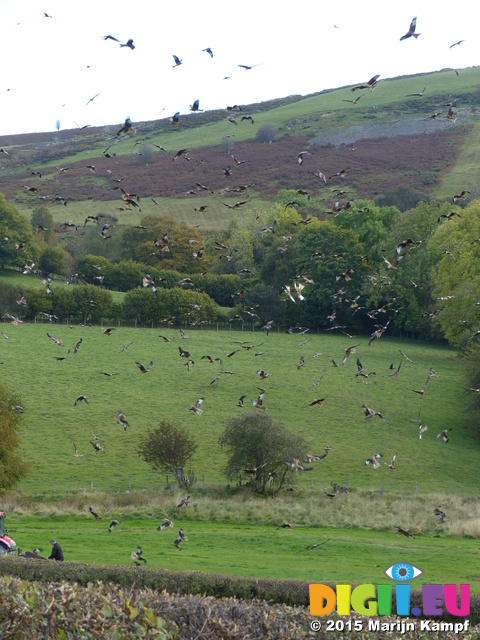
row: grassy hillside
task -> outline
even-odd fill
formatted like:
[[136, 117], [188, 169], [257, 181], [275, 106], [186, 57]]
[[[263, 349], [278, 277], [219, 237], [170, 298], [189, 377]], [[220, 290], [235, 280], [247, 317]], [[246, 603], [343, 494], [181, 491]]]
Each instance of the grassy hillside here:
[[[277, 333], [199, 330], [187, 330], [188, 340], [180, 340], [178, 329], [115, 329], [109, 337], [98, 327], [32, 324], [15, 326], [6, 323], [3, 328], [9, 340], [2, 340], [0, 370], [16, 392], [25, 411], [24, 452], [33, 465], [32, 473], [21, 485], [25, 491], [53, 491], [54, 478], [58, 492], [93, 487], [99, 490], [141, 489], [161, 485], [166, 479], [153, 473], [137, 456], [138, 435], [166, 418], [185, 427], [198, 438], [199, 449], [194, 460], [195, 477], [209, 483], [226, 483], [222, 470], [226, 454], [217, 447], [217, 440], [228, 418], [253, 409], [250, 402], [258, 396], [258, 387], [266, 388], [264, 404], [271, 416], [304, 435], [313, 454], [323, 453], [325, 445], [335, 447], [323, 461], [316, 463], [314, 471], [299, 476], [299, 485], [323, 490], [333, 481], [356, 488], [378, 490], [382, 480], [386, 491], [406, 494], [445, 491], [468, 495], [475, 493], [480, 443], [468, 418], [468, 396], [459, 372], [459, 361], [454, 350], [385, 338], [368, 345], [367, 336], [353, 338], [321, 334], [302, 336]], [[384, 464], [377, 471], [363, 463], [377, 452], [389, 463], [394, 453], [398, 454], [394, 472]], [[358, 345], [357, 352], [344, 366], [333, 367], [328, 356], [341, 363], [346, 346]], [[356, 378], [356, 355], [374, 376]], [[177, 347], [188, 348], [195, 363], [187, 370]], [[131, 426], [126, 432], [113, 419], [118, 410], [122, 410]], [[362, 408], [363, 403], [383, 414], [385, 421], [376, 417], [366, 420]], [[99, 437], [107, 453], [93, 454], [92, 432]], [[189, 410], [199, 397], [205, 398], [201, 417]], [[149, 374], [142, 375], [134, 362], [146, 363], [154, 361]], [[70, 352], [64, 360], [59, 360], [81, 337], [83, 341], [77, 355]], [[209, 364], [202, 355], [222, 358], [222, 366]], [[429, 429], [419, 441], [418, 416]], [[447, 428], [451, 440], [446, 444], [436, 435]], [[47, 331], [63, 341], [63, 349], [48, 339]], [[272, 376], [261, 382], [257, 370], [266, 369]], [[305, 406], [317, 398], [327, 398], [322, 406]], [[90, 401], [73, 406], [77, 397], [84, 394]], [[247, 395], [244, 408], [235, 406], [239, 397]], [[240, 340], [257, 347], [251, 350], [241, 349]], [[222, 370], [234, 372], [211, 383]], [[400, 377], [389, 376], [401, 361]], [[437, 375], [425, 383], [432, 365]], [[306, 363], [299, 371], [296, 367], [302, 354]], [[407, 362], [399, 352], [401, 348], [414, 363]], [[75, 443], [82, 457], [72, 456]], [[426, 389], [423, 398], [412, 390]], [[228, 359], [225, 355], [235, 349], [240, 351]]]
[[[327, 187], [313, 174], [320, 169], [328, 176], [347, 166], [350, 170], [340, 186], [349, 190], [352, 196], [371, 199], [402, 184], [439, 197], [450, 197], [459, 187], [477, 193], [476, 177], [478, 169], [475, 146], [480, 98], [478, 90], [478, 68], [462, 69], [457, 76], [453, 70], [380, 81], [374, 91], [352, 92], [349, 86], [297, 99], [247, 105], [237, 115], [237, 127], [226, 120], [227, 111], [215, 111], [184, 116], [177, 129], [171, 126], [169, 119], [135, 124], [137, 130], [120, 139], [114, 127], [55, 133], [49, 135], [14, 136], [0, 141], [10, 153], [1, 157], [0, 188], [26, 214], [43, 201], [38, 197], [60, 195], [67, 198], [69, 206], [56, 205], [51, 208], [58, 225], [67, 219], [81, 225], [87, 215], [101, 211], [119, 216], [119, 225], [136, 224], [142, 215], [170, 213], [189, 224], [200, 224], [203, 231], [225, 228], [235, 213], [221, 203], [247, 200], [251, 208], [265, 208], [280, 188], [300, 188], [308, 189], [323, 204], [331, 204], [331, 188], [339, 185], [334, 179]], [[120, 186], [141, 196], [141, 211], [121, 211]], [[257, 131], [265, 125], [277, 127], [279, 137], [272, 144], [256, 142]], [[244, 197], [224, 190], [240, 184], [252, 184]], [[172, 160], [178, 149], [187, 149], [192, 161]], [[310, 152], [302, 166], [298, 165], [296, 155], [307, 148]], [[444, 117], [452, 102], [457, 120], [453, 122]], [[207, 214], [198, 214], [194, 210], [201, 203], [209, 206]], [[246, 113], [253, 115], [254, 124], [240, 119]], [[233, 167], [231, 176], [226, 178], [222, 170], [229, 165]], [[38, 188], [36, 196], [26, 192], [26, 185]], [[195, 182], [207, 185], [211, 192], [198, 190]], [[234, 167], [232, 154], [244, 164]], [[92, 164], [96, 167], [95, 175], [85, 167]], [[32, 176], [32, 171], [41, 171], [42, 177]], [[422, 92], [425, 86], [424, 97], [408, 95]], [[348, 101], [361, 96], [356, 105]]]

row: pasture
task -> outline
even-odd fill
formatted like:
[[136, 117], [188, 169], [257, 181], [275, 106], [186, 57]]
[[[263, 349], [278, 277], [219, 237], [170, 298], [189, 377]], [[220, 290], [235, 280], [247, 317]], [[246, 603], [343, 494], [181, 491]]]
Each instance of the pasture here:
[[[232, 416], [253, 410], [251, 403], [264, 387], [264, 407], [274, 418], [305, 437], [311, 453], [322, 454], [327, 444], [334, 448], [325, 459], [312, 464], [313, 471], [298, 473], [298, 486], [324, 493], [332, 480], [353, 490], [384, 491], [406, 496], [429, 493], [450, 493], [463, 496], [476, 495], [480, 444], [469, 416], [470, 395], [464, 388], [458, 355], [450, 348], [384, 337], [368, 346], [368, 337], [312, 332], [304, 335], [246, 330], [186, 329], [187, 339], [181, 339], [178, 328], [141, 328], [117, 327], [108, 336], [97, 326], [34, 324], [14, 325], [4, 322], [0, 350], [0, 367], [4, 378], [15, 391], [24, 410], [23, 451], [32, 466], [32, 473], [19, 485], [22, 491], [35, 494], [96, 489], [108, 492], [154, 489], [165, 485], [165, 476], [154, 473], [137, 455], [138, 436], [164, 419], [183, 426], [197, 438], [198, 447], [192, 465], [198, 487], [227, 484], [222, 471], [227, 455], [216, 444], [226, 422]], [[365, 465], [365, 460], [379, 452], [383, 457], [379, 470]], [[131, 426], [125, 431], [113, 417], [121, 409]], [[356, 376], [356, 356], [373, 376]], [[189, 410], [199, 397], [204, 397], [202, 416]], [[191, 351], [193, 363], [187, 368], [178, 347]], [[363, 403], [384, 416], [365, 419]], [[105, 448], [105, 453], [93, 453], [93, 433]], [[346, 347], [357, 345], [356, 353], [341, 365]], [[135, 362], [144, 364], [154, 362], [148, 373], [142, 374]], [[419, 440], [419, 420], [429, 428]], [[448, 428], [448, 444], [436, 435]], [[210, 364], [205, 355], [221, 359], [222, 364]], [[47, 337], [47, 332], [63, 341], [62, 347]], [[397, 456], [394, 471], [387, 466], [395, 452]], [[314, 399], [324, 399], [322, 406], [308, 406]], [[80, 395], [88, 396], [89, 402], [74, 403]], [[236, 405], [241, 395], [246, 395], [244, 408]], [[82, 338], [81, 346], [75, 355], [72, 348]], [[261, 381], [260, 369], [272, 375]], [[392, 375], [401, 362], [399, 377]], [[428, 379], [430, 367], [434, 368], [435, 376]], [[297, 368], [302, 355], [306, 365]], [[80, 455], [74, 458], [74, 443]], [[334, 368], [329, 357], [340, 364]]]
[[[40, 547], [44, 556], [51, 554], [49, 540], [53, 535], [61, 543], [66, 561], [113, 565], [133, 565], [130, 555], [140, 545], [149, 568], [163, 568], [178, 571], [205, 571], [260, 578], [296, 579], [310, 582], [359, 583], [369, 582], [376, 584], [385, 582], [384, 570], [402, 558], [424, 571], [423, 579], [412, 582], [412, 589], [418, 589], [423, 581], [430, 583], [470, 583], [472, 593], [480, 593], [478, 548], [475, 540], [429, 533], [410, 539], [398, 538], [393, 531], [385, 532], [349, 528], [300, 526], [290, 530], [250, 522], [233, 526], [227, 523], [204, 520], [184, 520], [180, 514], [175, 519], [175, 527], [162, 531], [155, 530], [162, 518], [126, 514], [112, 533], [108, 532], [109, 519], [95, 520], [89, 515], [23, 515], [10, 513], [10, 531], [18, 545], [24, 550]], [[182, 542], [180, 552], [172, 545], [181, 526], [189, 540]], [[319, 543], [316, 549], [307, 548]]]

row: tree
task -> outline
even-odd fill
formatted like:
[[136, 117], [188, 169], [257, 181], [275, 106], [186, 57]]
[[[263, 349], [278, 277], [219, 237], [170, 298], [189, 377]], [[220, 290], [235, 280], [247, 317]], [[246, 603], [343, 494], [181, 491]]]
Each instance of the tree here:
[[44, 275], [54, 274], [59, 275], [65, 275], [65, 252], [59, 247], [46, 247], [42, 253], [39, 260], [39, 266]]
[[276, 423], [270, 415], [262, 412], [250, 413], [234, 418], [228, 422], [224, 431], [219, 440], [219, 444], [229, 450], [229, 458], [224, 471], [228, 478], [240, 480], [250, 478], [253, 489], [262, 493], [277, 493], [287, 483], [293, 483], [295, 471], [288, 463], [293, 463], [294, 459], [304, 460], [306, 453], [306, 444], [302, 436], [291, 432], [287, 427], [280, 423]]
[[34, 246], [33, 237], [31, 226], [27, 217], [20, 213], [15, 206], [5, 200], [4, 195], [0, 193], [0, 267], [11, 266], [23, 266], [27, 260], [31, 260], [36, 261], [36, 247]]
[[7, 386], [0, 382], [0, 492], [7, 490], [15, 486], [18, 481], [27, 475], [30, 469], [29, 465], [21, 456], [18, 450], [20, 445], [19, 432], [22, 426], [23, 421], [22, 416], [23, 411], [19, 399]]
[[54, 230], [55, 225], [52, 213], [48, 207], [43, 205], [35, 208], [31, 216], [31, 224], [33, 231], [37, 235], [37, 239], [42, 237], [46, 245], [53, 246], [58, 246], [58, 242]]
[[194, 437], [190, 435], [182, 428], [177, 427], [166, 421], [162, 421], [158, 427], [141, 436], [138, 448], [138, 455], [148, 464], [152, 466], [155, 471], [161, 471], [173, 473], [179, 485], [182, 485], [185, 477], [184, 470], [186, 464], [190, 462], [197, 448]]

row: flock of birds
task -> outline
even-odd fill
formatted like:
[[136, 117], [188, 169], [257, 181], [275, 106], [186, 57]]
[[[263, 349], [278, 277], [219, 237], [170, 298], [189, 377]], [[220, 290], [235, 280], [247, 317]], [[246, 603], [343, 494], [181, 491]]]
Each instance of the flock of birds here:
[[[308, 298], [308, 287], [315, 284], [309, 276], [303, 273], [294, 277], [291, 284], [287, 282], [283, 288], [287, 300], [293, 304], [301, 304]], [[359, 305], [358, 298], [352, 299], [347, 298], [347, 283], [351, 279], [352, 269], [338, 270], [335, 280], [342, 284], [333, 301], [333, 305], [347, 303], [357, 311], [364, 308]], [[324, 459], [335, 448], [326, 444], [323, 454], [308, 454], [303, 462], [295, 458], [284, 461], [288, 467], [299, 473], [311, 471], [315, 468], [309, 465]], [[393, 273], [400, 267], [405, 251], [413, 250], [424, 241], [408, 238], [397, 245], [395, 256], [392, 260], [382, 256], [387, 269]], [[384, 466], [393, 471], [397, 469], [397, 452], [392, 452], [385, 462], [382, 453], [375, 452], [365, 459], [364, 465], [376, 470]], [[256, 357], [264, 354], [258, 349], [265, 343], [253, 344], [249, 341], [239, 341], [237, 349], [224, 353], [224, 357], [230, 359], [242, 351], [253, 352]], [[140, 210], [140, 196], [120, 187], [122, 207], [127, 210]], [[235, 126], [242, 121], [254, 123], [253, 117], [242, 112], [241, 106], [227, 107], [229, 114], [226, 119]], [[100, 234], [104, 240], [110, 239], [115, 223], [96, 216], [86, 216], [84, 227], [90, 219], [94, 224], [103, 224]], [[233, 371], [223, 370], [223, 359], [204, 354], [199, 357], [211, 364], [217, 364], [222, 368], [208, 385], [214, 385], [224, 375], [234, 375]], [[26, 186], [27, 190], [42, 200], [67, 206], [67, 197], [42, 195], [37, 187]], [[334, 180], [343, 181], [349, 170], [348, 166], [328, 176], [319, 169], [316, 173], [324, 183]], [[365, 309], [368, 316], [378, 322], [378, 315], [398, 312], [391, 303], [377, 309]], [[388, 328], [390, 319], [381, 324], [376, 324], [368, 342], [368, 347], [382, 337]], [[152, 252], [163, 253], [171, 251], [166, 232], [161, 239], [156, 238], [152, 244]], [[368, 378], [377, 374], [367, 369], [357, 356], [355, 376], [368, 384]], [[342, 205], [338, 200], [326, 214], [336, 217], [343, 211], [350, 213], [354, 204], [351, 200]], [[262, 386], [250, 401], [254, 409], [265, 410], [264, 400], [267, 389]], [[384, 414], [364, 403], [361, 407], [366, 420], [377, 419], [386, 421]], [[353, 87], [352, 92], [363, 90], [374, 92], [381, 74], [377, 74], [366, 82]], [[333, 367], [345, 366], [350, 356], [356, 353], [359, 344], [346, 346], [341, 365], [328, 355]], [[189, 410], [199, 418], [204, 412], [204, 403], [208, 399], [206, 394], [195, 399]], [[127, 118], [115, 135], [117, 139], [136, 132], [131, 119]], [[187, 370], [194, 365], [196, 356], [190, 351], [179, 346], [179, 356], [185, 360], [184, 365]], [[93, 432], [90, 442], [93, 454], [106, 453], [105, 445], [101, 444], [98, 437]], [[399, 40], [418, 39], [420, 34], [416, 32], [416, 18], [413, 18], [408, 30]], [[132, 38], [123, 43], [111, 34], [102, 38], [116, 43], [122, 48], [136, 49]], [[216, 241], [215, 251], [224, 252], [220, 257], [227, 260], [231, 259], [233, 249]], [[331, 324], [330, 331], [341, 331], [351, 338], [343, 326], [335, 325], [336, 311], [335, 306], [328, 318]], [[131, 559], [136, 565], [147, 564], [140, 546], [131, 554]], [[424, 398], [427, 383], [436, 375], [432, 367], [422, 388], [409, 390]], [[146, 274], [142, 285], [156, 291], [160, 281]], [[123, 412], [119, 410], [114, 417], [126, 432], [130, 425]], [[230, 176], [244, 161], [232, 156], [234, 167], [228, 166], [223, 171], [225, 176]], [[243, 470], [253, 481], [265, 463], [256, 467], [246, 466]], [[181, 544], [188, 540], [182, 527], [172, 545], [181, 550]], [[171, 160], [192, 160], [187, 149], [179, 149]], [[141, 374], [148, 374], [154, 364], [152, 360], [148, 363], [135, 362]], [[243, 313], [252, 319], [259, 319], [258, 308], [244, 306]], [[326, 493], [331, 499], [349, 491], [332, 482], [333, 493]], [[439, 506], [433, 513], [439, 525], [445, 523], [446, 515]], [[429, 428], [421, 422], [419, 411], [418, 424], [418, 437], [421, 441]], [[297, 163], [302, 166], [310, 155], [310, 151], [302, 150], [297, 155]], [[269, 379], [272, 374], [261, 367], [256, 373], [260, 382]], [[326, 397], [312, 399], [306, 406], [311, 407], [320, 407], [327, 401]], [[197, 194], [202, 191], [211, 191], [207, 185], [197, 182], [191, 194]], [[82, 393], [75, 399], [74, 406], [90, 403], [89, 398]], [[246, 193], [250, 185], [239, 185], [229, 191], [241, 195]], [[240, 200], [234, 204], [222, 203], [230, 209], [238, 210], [249, 201]], [[393, 364], [389, 367], [392, 372], [384, 375], [398, 378], [401, 373], [401, 362], [395, 370]], [[174, 524], [168, 517], [157, 528], [162, 531], [172, 528]], [[258, 230], [260, 234], [275, 233], [275, 221], [268, 226]], [[449, 214], [442, 214], [438, 220], [440, 224], [444, 218], [448, 222], [460, 214], [454, 211]], [[452, 197], [453, 203], [466, 198], [470, 191], [464, 190]], [[443, 429], [436, 437], [445, 443], [449, 442], [448, 429]], [[304, 327], [289, 328], [288, 333], [304, 334], [309, 330]], [[200, 112], [200, 101], [196, 98], [190, 107], [191, 112]], [[267, 337], [274, 323], [270, 320], [261, 327]], [[112, 519], [108, 527], [109, 534], [120, 524], [120, 520]], [[180, 113], [176, 112], [171, 119], [172, 127], [180, 124]], [[59, 346], [63, 346], [62, 340], [47, 332], [47, 337]], [[414, 538], [406, 529], [396, 527], [398, 535]], [[451, 105], [445, 117], [455, 123], [456, 118]], [[110, 151], [115, 141], [103, 151], [103, 156], [108, 158], [116, 155]], [[23, 273], [30, 273], [36, 264], [26, 261]], [[204, 248], [192, 252], [194, 259], [202, 260]], [[283, 236], [285, 243], [279, 250], [285, 252], [292, 236]], [[174, 68], [183, 65], [182, 59], [173, 54]], [[242, 394], [235, 405], [243, 408], [247, 395]], [[176, 506], [174, 511], [189, 504], [189, 495]], [[63, 228], [79, 228], [73, 221], [64, 221]], [[311, 255], [313, 260], [326, 259], [325, 255], [317, 252]], [[91, 506], [88, 511], [97, 520], [103, 519]], [[333, 189], [335, 197], [342, 197], [346, 192], [342, 189]], [[178, 284], [185, 287], [194, 284], [188, 277]], [[384, 284], [371, 275], [369, 279], [373, 286]], [[85, 457], [73, 443], [75, 458]], [[306, 365], [303, 354], [297, 366], [298, 371]], [[77, 353], [82, 343], [82, 339], [72, 348], [73, 354]], [[84, 168], [96, 175], [96, 167], [90, 164]], [[110, 336], [115, 328], [101, 329], [105, 335]], [[421, 92], [409, 95], [422, 97], [428, 87], [428, 83]], [[276, 528], [283, 529], [294, 529], [288, 522]], [[247, 71], [258, 65], [237, 65]], [[97, 93], [88, 99], [87, 106], [101, 94]], [[213, 50], [207, 47], [202, 51], [213, 57]], [[12, 322], [18, 324], [22, 322], [19, 318], [11, 316]], [[51, 292], [50, 281], [45, 281], [47, 293]], [[356, 104], [363, 94], [354, 99], [345, 101]], [[298, 189], [298, 194], [309, 195], [304, 189]], [[24, 251], [23, 243], [18, 243], [17, 250]], [[9, 150], [2, 148], [0, 152], [9, 156]], [[240, 275], [248, 275], [249, 269], [243, 269]], [[125, 178], [112, 178], [115, 182], [120, 183]], [[236, 293], [241, 301], [244, 293], [240, 291]], [[196, 211], [205, 211], [207, 206], [196, 208]], [[464, 40], [459, 40], [450, 47], [460, 45]], [[404, 353], [400, 352], [407, 361], [414, 364]], [[308, 224], [311, 219], [301, 220], [301, 224]], [[61, 172], [68, 171], [67, 167], [58, 167]], [[441, 114], [437, 113], [430, 116], [433, 120]], [[182, 339], [186, 339], [184, 332], [180, 329]], [[40, 178], [41, 172], [31, 172]], [[245, 322], [243, 316], [238, 316], [239, 321]], [[104, 372], [108, 377], [117, 374]], [[161, 335], [167, 343], [171, 339]], [[272, 474], [268, 481], [275, 482]], [[293, 201], [286, 206], [297, 205]], [[341, 254], [333, 258], [341, 260]], [[321, 378], [312, 385], [317, 386]], [[308, 548], [316, 549], [318, 544]], [[122, 349], [127, 350], [131, 343]], [[314, 358], [322, 354], [315, 353]], [[67, 355], [56, 358], [64, 359]]]

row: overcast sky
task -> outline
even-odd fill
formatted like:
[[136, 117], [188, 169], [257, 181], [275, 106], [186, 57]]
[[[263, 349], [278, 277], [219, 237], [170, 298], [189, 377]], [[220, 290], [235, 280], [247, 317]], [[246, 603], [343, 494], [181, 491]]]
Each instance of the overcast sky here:
[[[448, 6], [436, 0], [394, 3], [383, 0], [328, 2], [321, 0], [261, 0], [236, 3], [217, 0], [175, 2], [163, 0], [81, 0], [0, 0], [2, 58], [0, 78], [0, 134], [54, 130], [58, 119], [62, 129], [78, 126], [122, 123], [128, 115], [134, 123], [188, 112], [195, 98], [205, 110], [313, 92], [366, 81], [375, 74], [381, 74], [381, 79], [448, 68], [462, 68], [480, 65], [480, 46], [477, 33], [480, 15], [480, 3], [460, 0]], [[419, 38], [400, 41], [416, 15]], [[135, 50], [102, 38], [110, 34], [123, 43], [133, 38]], [[174, 68], [173, 54], [177, 55], [184, 63]], [[259, 65], [246, 71], [237, 65]], [[201, 49], [212, 48], [213, 58]], [[459, 39], [465, 42], [451, 48]]]

